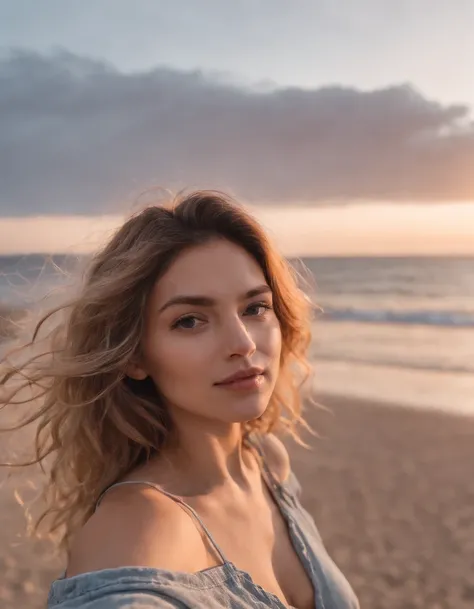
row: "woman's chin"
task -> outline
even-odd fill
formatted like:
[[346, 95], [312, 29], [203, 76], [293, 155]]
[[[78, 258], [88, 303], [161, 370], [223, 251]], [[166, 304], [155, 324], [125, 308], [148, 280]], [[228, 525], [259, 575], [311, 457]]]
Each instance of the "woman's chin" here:
[[257, 419], [262, 416], [268, 407], [268, 403], [255, 399], [253, 400], [246, 400], [237, 406], [236, 404], [230, 409], [229, 414], [231, 414], [232, 421], [243, 423]]

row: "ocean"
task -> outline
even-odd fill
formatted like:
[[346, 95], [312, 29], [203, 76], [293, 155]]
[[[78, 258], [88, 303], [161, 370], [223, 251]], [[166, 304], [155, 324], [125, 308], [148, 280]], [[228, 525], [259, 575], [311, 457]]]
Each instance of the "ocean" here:
[[[317, 392], [362, 398], [409, 407], [432, 408], [474, 414], [474, 258], [446, 257], [354, 258], [307, 258], [302, 261], [311, 274], [315, 300], [322, 310], [314, 321], [311, 359], [314, 364], [314, 383]], [[63, 282], [42, 255], [0, 257], [0, 305], [20, 306], [33, 302]], [[67, 259], [58, 255], [52, 259], [61, 266], [67, 266]]]

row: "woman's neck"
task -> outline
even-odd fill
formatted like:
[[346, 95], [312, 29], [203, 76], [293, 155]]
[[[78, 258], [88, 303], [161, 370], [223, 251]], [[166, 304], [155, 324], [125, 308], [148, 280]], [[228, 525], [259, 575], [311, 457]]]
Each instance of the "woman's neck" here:
[[206, 494], [217, 487], [229, 484], [235, 484], [243, 488], [248, 488], [248, 473], [253, 464], [252, 459], [243, 444], [243, 435], [241, 423], [227, 423], [204, 421], [193, 421], [191, 425], [177, 420], [174, 435], [175, 441], [169, 444], [157, 458], [156, 463], [165, 479], [170, 481], [171, 485], [186, 488], [186, 495], [197, 495]]

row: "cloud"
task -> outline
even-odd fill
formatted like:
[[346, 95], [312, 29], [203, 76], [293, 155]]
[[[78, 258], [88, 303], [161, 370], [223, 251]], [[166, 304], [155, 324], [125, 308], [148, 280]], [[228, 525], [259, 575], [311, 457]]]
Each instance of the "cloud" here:
[[474, 126], [467, 106], [440, 104], [427, 99], [408, 84], [372, 91], [334, 86], [310, 90], [294, 88], [246, 88], [231, 84], [228, 79], [196, 72], [181, 72], [163, 67], [140, 73], [121, 73], [112, 66], [62, 51], [47, 56], [25, 51], [14, 51], [0, 59], [0, 214], [22, 216], [41, 213], [101, 213], [117, 211], [117, 204], [150, 186], [223, 188], [254, 202], [324, 202], [356, 199], [425, 200], [474, 199]]

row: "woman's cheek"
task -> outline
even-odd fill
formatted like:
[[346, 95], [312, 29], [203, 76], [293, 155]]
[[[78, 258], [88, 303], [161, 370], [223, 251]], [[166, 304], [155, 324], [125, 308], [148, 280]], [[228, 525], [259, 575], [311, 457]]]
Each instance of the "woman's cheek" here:
[[268, 333], [268, 344], [269, 350], [274, 357], [279, 357], [281, 351], [282, 339], [280, 325], [276, 317], [271, 324]]

